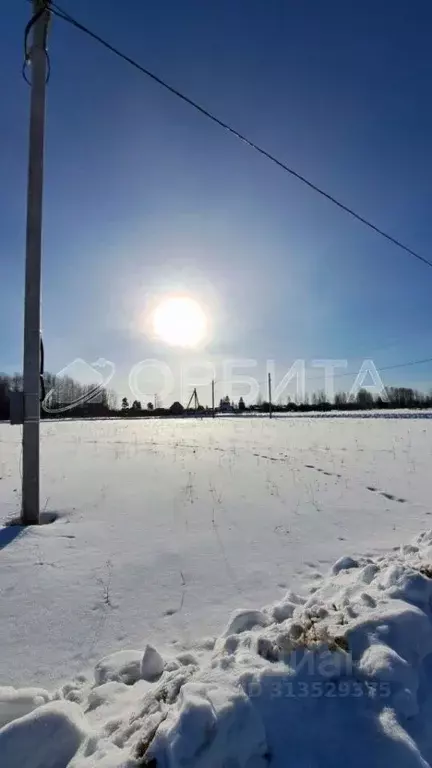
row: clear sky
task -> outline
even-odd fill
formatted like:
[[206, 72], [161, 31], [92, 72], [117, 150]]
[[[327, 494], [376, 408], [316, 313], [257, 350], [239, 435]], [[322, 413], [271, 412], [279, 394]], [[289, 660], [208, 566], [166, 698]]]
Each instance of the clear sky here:
[[[247, 358], [258, 360], [257, 377], [264, 382], [265, 360], [275, 359], [279, 379], [296, 358], [346, 358], [351, 371], [363, 357], [372, 357], [378, 366], [432, 356], [432, 270], [380, 238], [64, 22], [54, 18], [49, 40], [52, 73], [48, 88], [44, 211], [43, 324], [47, 368], [55, 373], [79, 357], [90, 363], [104, 357], [117, 366], [113, 386], [124, 393], [130, 368], [148, 357], [167, 362], [176, 372], [184, 361]], [[429, 0], [148, 0], [62, 0], [59, 5], [117, 46], [384, 229], [431, 259], [432, 141], [432, 5]], [[0, 234], [0, 371], [21, 369], [22, 346], [25, 214], [29, 89], [21, 78], [24, 28], [31, 8], [24, 0], [5, 5], [0, 32], [1, 143]], [[147, 338], [141, 316], [152, 301], [172, 291], [188, 293], [198, 300], [209, 315], [212, 333], [205, 348], [188, 354]], [[387, 384], [413, 384], [429, 390], [432, 370], [426, 365], [393, 372], [384, 378]], [[308, 371], [315, 380], [321, 371]]]

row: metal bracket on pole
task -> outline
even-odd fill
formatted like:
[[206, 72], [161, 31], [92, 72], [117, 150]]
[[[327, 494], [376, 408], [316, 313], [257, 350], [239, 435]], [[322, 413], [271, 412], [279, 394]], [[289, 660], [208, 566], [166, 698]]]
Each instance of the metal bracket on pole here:
[[9, 393], [10, 423], [12, 425], [22, 425], [24, 420], [24, 399], [23, 392], [10, 390]]

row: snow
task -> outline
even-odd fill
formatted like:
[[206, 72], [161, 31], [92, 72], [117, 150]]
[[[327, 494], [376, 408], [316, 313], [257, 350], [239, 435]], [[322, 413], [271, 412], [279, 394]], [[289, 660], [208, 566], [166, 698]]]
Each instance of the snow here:
[[233, 613], [227, 626], [224, 633], [224, 636], [228, 636], [241, 633], [256, 626], [266, 626], [268, 623], [268, 619], [262, 611], [256, 610], [239, 609]]
[[[430, 526], [430, 470], [432, 455], [432, 422], [427, 419], [226, 419], [142, 420], [42, 423], [41, 507], [60, 515], [54, 524], [28, 529], [0, 528], [0, 685], [54, 687], [78, 674], [89, 672], [101, 658], [123, 648], [142, 649], [150, 643], [163, 655], [173, 649], [196, 652], [196, 639], [218, 636], [232, 611], [281, 601], [289, 584], [295, 592], [309, 587], [341, 556], [376, 555], [389, 547], [398, 546]], [[0, 521], [15, 515], [19, 509], [21, 445], [21, 429], [0, 424]]]
[[162, 657], [154, 647], [148, 644], [145, 649], [141, 664], [141, 678], [150, 682], [158, 679], [162, 675], [164, 668], [164, 663]]
[[125, 651], [119, 651], [105, 657], [99, 661], [95, 668], [95, 678], [98, 685], [111, 681], [116, 681], [131, 685], [141, 678], [141, 667], [143, 656], [142, 651], [129, 650]]
[[45, 704], [33, 712], [11, 722], [0, 730], [0, 753], [3, 765], [9, 768], [56, 768], [67, 766], [77, 753], [83, 743], [91, 740], [90, 733], [87, 729], [84, 715], [79, 707], [71, 702], [62, 701]]
[[21, 713], [16, 708], [14, 719], [0, 729], [0, 754], [7, 768], [132, 768], [143, 764], [155, 768], [267, 768], [284, 768], [288, 763], [296, 768], [361, 767], [426, 768], [432, 764], [432, 735], [429, 727], [432, 710], [432, 530], [418, 535], [412, 543], [376, 557], [360, 556], [346, 568], [330, 567], [318, 584], [300, 595], [290, 590], [279, 604], [290, 605], [291, 616], [275, 618], [275, 604], [233, 612], [210, 651], [209, 642], [202, 657], [189, 653], [172, 653], [164, 659], [162, 673], [151, 684], [135, 673], [147, 674], [155, 660], [163, 661], [155, 648], [115, 653], [97, 664], [93, 680], [81, 676], [51, 693], [19, 690], [9, 694], [9, 700], [26, 702]]
[[[232, 766], [252, 768], [285, 766], [288, 752], [296, 768], [346, 765], [432, 766], [432, 749], [428, 728], [432, 712], [429, 690], [432, 667], [431, 601], [432, 539], [429, 533], [408, 543], [420, 531], [430, 528], [430, 476], [432, 424], [429, 419], [358, 419], [308, 418], [71, 422], [42, 424], [42, 507], [58, 516], [53, 524], [27, 529], [0, 526], [0, 692], [0, 763], [8, 768], [45, 766], [79, 768], [130, 768], [154, 757], [159, 766]], [[0, 522], [18, 513], [20, 482], [20, 430], [0, 424]], [[48, 743], [39, 734], [53, 733]]]
[[22, 688], [17, 690], [11, 686], [0, 687], [0, 727], [17, 718], [27, 714], [37, 707], [49, 701], [50, 696], [47, 690], [36, 688]]
[[358, 567], [357, 561], [352, 558], [348, 556], [344, 556], [339, 558], [333, 566], [332, 571], [335, 575], [336, 574], [343, 570], [346, 570]]

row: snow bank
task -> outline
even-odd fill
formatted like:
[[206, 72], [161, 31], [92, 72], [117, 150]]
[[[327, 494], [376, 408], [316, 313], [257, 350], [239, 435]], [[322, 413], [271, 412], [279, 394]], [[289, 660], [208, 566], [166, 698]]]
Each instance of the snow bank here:
[[50, 700], [50, 695], [46, 690], [37, 688], [28, 688], [16, 689], [10, 686], [4, 687], [0, 687], [0, 727], [17, 718], [24, 716], [41, 705], [46, 703]]
[[0, 730], [0, 761], [7, 768], [132, 768], [143, 764], [156, 768], [284, 768], [289, 764], [296, 768], [365, 768], [418, 768], [432, 766], [432, 532], [421, 534], [412, 544], [377, 559], [343, 557], [305, 597], [289, 592], [282, 601], [261, 609], [235, 611], [211, 650], [208, 641], [170, 658], [164, 658], [150, 645], [139, 651], [122, 651], [105, 658], [96, 666], [94, 683], [79, 677], [51, 696], [45, 691], [0, 689], [0, 714], [5, 724]]
[[68, 765], [80, 748], [89, 738], [89, 732], [84, 714], [77, 705], [66, 701], [50, 702], [39, 708], [32, 713], [16, 720], [3, 727], [0, 732], [0, 755], [3, 766], [10, 768], [16, 766], [22, 768], [57, 768]]

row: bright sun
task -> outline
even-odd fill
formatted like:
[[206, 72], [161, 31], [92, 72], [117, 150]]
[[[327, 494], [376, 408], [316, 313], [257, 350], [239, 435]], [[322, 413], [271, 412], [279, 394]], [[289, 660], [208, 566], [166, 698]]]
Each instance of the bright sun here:
[[207, 332], [207, 318], [201, 306], [192, 298], [185, 296], [178, 296], [164, 299], [159, 303], [154, 311], [152, 320], [154, 333], [159, 339], [172, 346], [195, 347], [203, 341]]

